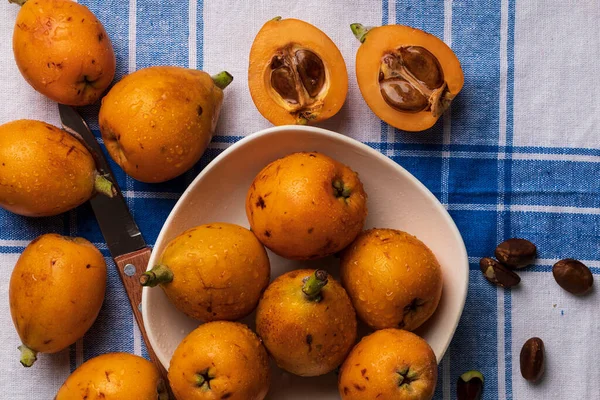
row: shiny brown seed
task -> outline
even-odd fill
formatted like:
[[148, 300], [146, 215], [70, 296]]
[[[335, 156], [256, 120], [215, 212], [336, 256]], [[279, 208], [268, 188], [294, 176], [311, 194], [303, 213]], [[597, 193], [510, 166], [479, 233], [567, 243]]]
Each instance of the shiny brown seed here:
[[565, 290], [576, 295], [582, 295], [587, 293], [593, 287], [593, 275], [588, 267], [579, 261], [574, 259], [563, 259], [554, 264], [552, 272], [557, 283]]
[[545, 368], [545, 353], [543, 341], [537, 337], [533, 337], [526, 341], [521, 350], [520, 357], [520, 367], [522, 376], [527, 380], [533, 382], [538, 382], [543, 376]]
[[399, 111], [408, 112], [418, 112], [427, 108], [429, 104], [427, 98], [424, 96], [406, 80], [400, 77], [395, 77], [397, 78], [386, 79], [380, 82], [380, 87], [381, 93], [385, 101], [391, 106]]
[[306, 49], [296, 51], [295, 56], [297, 63], [297, 68], [301, 81], [310, 97], [316, 97], [321, 91], [325, 83], [325, 68], [323, 62], [316, 54]]
[[531, 242], [525, 239], [513, 238], [500, 243], [495, 250], [495, 255], [498, 261], [507, 266], [514, 268], [522, 268], [530, 264], [535, 260], [537, 252], [536, 246]]
[[483, 389], [484, 378], [481, 372], [472, 370], [466, 372], [460, 376], [457, 382], [457, 400], [480, 400], [482, 395]]
[[520, 278], [517, 274], [495, 260], [491, 258], [485, 257], [480, 260], [480, 269], [487, 280], [492, 283], [501, 287], [509, 288], [515, 286], [520, 283]]
[[444, 82], [444, 78], [443, 71], [439, 62], [433, 54], [423, 47], [419, 46], [410, 46], [406, 47], [401, 47], [399, 50], [402, 60], [402, 62], [406, 69], [418, 80], [427, 87], [432, 90], [436, 89], [442, 86]]
[[272, 71], [271, 76], [271, 85], [276, 92], [286, 101], [293, 104], [297, 104], [299, 101], [299, 95], [296, 87], [293, 73], [289, 67], [285, 66], [282, 66]]

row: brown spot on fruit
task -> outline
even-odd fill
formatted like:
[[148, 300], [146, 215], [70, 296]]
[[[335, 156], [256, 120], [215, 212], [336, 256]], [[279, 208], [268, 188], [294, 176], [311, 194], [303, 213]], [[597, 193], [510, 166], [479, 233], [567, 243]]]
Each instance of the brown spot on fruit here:
[[314, 230], [314, 228], [312, 227], [308, 229], [308, 233], [311, 234]]
[[312, 346], [313, 338], [311, 334], [308, 334], [306, 337], [306, 342], [308, 346], [310, 353], [312, 350]]
[[46, 345], [52, 342], [52, 339], [49, 339], [44, 341], [43, 340], [43, 344], [47, 344]]
[[361, 391], [363, 391], [367, 388], [364, 386], [362, 386], [358, 384], [354, 383], [353, 385], [356, 390]]
[[75, 146], [71, 146], [67, 153], [67, 156], [71, 154], [75, 149]]
[[104, 35], [102, 32], [98, 34], [98, 41], [100, 42], [104, 39]]
[[367, 369], [365, 368], [361, 370], [361, 375], [364, 376], [365, 376], [365, 375], [367, 371]]
[[348, 387], [344, 387], [343, 390], [344, 394], [346, 395], [350, 393], [350, 389]]
[[265, 231], [264, 233], [266, 237], [271, 237], [271, 232], [269, 230], [265, 230]]
[[226, 399], [230, 398], [233, 394], [234, 393], [228, 392], [224, 394], [221, 397], [221, 399]]
[[88, 269], [92, 267], [90, 266], [92, 265], [88, 264], [86, 265], [86, 269]]
[[263, 198], [260, 195], [256, 203], [256, 206], [261, 208], [262, 209], [266, 208], [266, 205]]
[[202, 106], [199, 105], [197, 108], [197, 112], [198, 116], [202, 116], [203, 112], [203, 110]]

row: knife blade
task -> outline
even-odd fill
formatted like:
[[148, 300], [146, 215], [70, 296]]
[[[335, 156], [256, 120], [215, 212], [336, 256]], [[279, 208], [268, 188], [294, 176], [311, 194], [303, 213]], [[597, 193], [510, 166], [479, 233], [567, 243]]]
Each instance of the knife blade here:
[[116, 194], [112, 197], [101, 195], [94, 196], [89, 201], [109, 250], [117, 268], [120, 277], [127, 293], [133, 313], [147, 348], [149, 356], [158, 369], [163, 379], [161, 390], [166, 390], [159, 399], [163, 399], [165, 395], [175, 400], [168, 383], [167, 373], [153, 350], [143, 323], [141, 311], [141, 305], [142, 287], [139, 282], [140, 277], [146, 269], [152, 251], [147, 245], [130, 211], [99, 144], [85, 121], [76, 110], [69, 106], [59, 104], [59, 112], [63, 129], [80, 140], [88, 149], [95, 159], [97, 170], [113, 183]]
[[84, 143], [96, 161], [98, 172], [106, 176], [113, 184], [116, 190], [117, 194], [111, 198], [99, 195], [91, 198], [90, 203], [96, 217], [102, 233], [106, 241], [107, 246], [113, 258], [139, 250], [147, 246], [144, 239], [128, 208], [126, 201], [121, 192], [98, 142], [86, 123], [76, 110], [69, 106], [59, 104], [59, 112], [62, 124], [64, 130], [77, 137]]

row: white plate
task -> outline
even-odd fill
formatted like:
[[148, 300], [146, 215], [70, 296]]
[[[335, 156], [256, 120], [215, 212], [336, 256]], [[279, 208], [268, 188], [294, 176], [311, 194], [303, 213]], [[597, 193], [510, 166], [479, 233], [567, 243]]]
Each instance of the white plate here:
[[[245, 199], [247, 191], [256, 174], [270, 162], [291, 153], [302, 151], [317, 151], [332, 157], [357, 171], [367, 193], [369, 213], [365, 227], [397, 228], [413, 234], [430, 247], [438, 259], [443, 270], [444, 282], [442, 298], [436, 314], [417, 332], [429, 342], [439, 361], [445, 352], [454, 333], [463, 309], [468, 287], [468, 259], [464, 243], [456, 226], [445, 209], [426, 187], [399, 165], [366, 145], [340, 134], [313, 127], [284, 126], [267, 129], [246, 137], [224, 151], [201, 172], [178, 201], [165, 223], [158, 237], [149, 265], [157, 263], [164, 248], [169, 241], [188, 228], [209, 222], [229, 222], [249, 227], [245, 212]], [[143, 289], [142, 311], [146, 329], [151, 343], [159, 359], [166, 368], [175, 349], [182, 339], [199, 324], [178, 311], [168, 300], [159, 287]], [[338, 399], [335, 373], [316, 378], [299, 378], [274, 368], [269, 399]], [[269, 252], [272, 279], [291, 269], [323, 266], [335, 276], [338, 268], [337, 260], [332, 257], [323, 260], [304, 262], [286, 260]], [[254, 313], [243, 321], [253, 327]]]

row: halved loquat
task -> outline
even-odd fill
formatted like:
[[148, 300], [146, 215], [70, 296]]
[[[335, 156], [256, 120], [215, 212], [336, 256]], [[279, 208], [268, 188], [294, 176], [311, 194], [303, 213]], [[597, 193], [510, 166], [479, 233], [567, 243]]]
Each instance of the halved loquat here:
[[364, 99], [373, 112], [385, 122], [399, 129], [410, 131], [422, 131], [433, 126], [463, 87], [464, 77], [459, 60], [454, 53], [444, 42], [433, 35], [415, 28], [401, 25], [390, 25], [379, 27], [367, 28], [359, 24], [352, 24], [351, 29], [361, 43], [356, 56], [356, 72], [358, 84]]
[[336, 114], [345, 102], [348, 86], [347, 69], [343, 58], [338, 48], [325, 33], [309, 23], [295, 19], [282, 19], [278, 17], [267, 22], [258, 33], [252, 45], [249, 60], [249, 87], [252, 98], [260, 113], [274, 125], [299, 124], [322, 121]]

